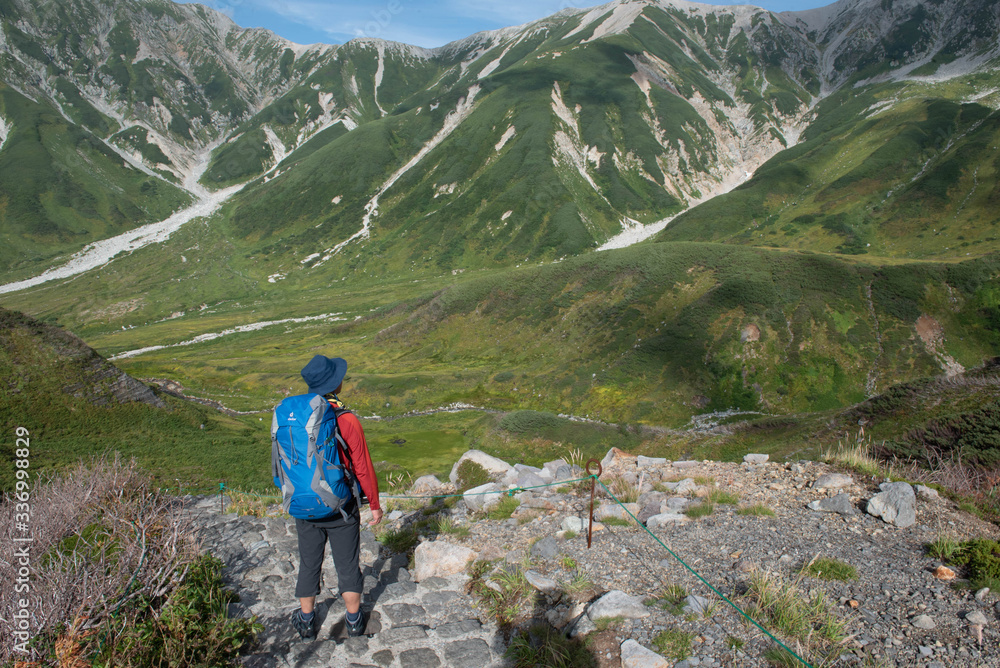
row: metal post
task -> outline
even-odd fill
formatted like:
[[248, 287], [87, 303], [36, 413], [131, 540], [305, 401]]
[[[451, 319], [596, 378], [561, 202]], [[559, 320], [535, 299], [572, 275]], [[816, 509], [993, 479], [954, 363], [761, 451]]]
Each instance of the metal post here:
[[[594, 500], [596, 484], [596, 480], [602, 473], [602, 465], [597, 459], [591, 458], [586, 464], [586, 472], [591, 478], [591, 492], [588, 525], [587, 545], [589, 550], [592, 543], [593, 520]], [[597, 466], [597, 471], [596, 476], [591, 470], [592, 464]]]

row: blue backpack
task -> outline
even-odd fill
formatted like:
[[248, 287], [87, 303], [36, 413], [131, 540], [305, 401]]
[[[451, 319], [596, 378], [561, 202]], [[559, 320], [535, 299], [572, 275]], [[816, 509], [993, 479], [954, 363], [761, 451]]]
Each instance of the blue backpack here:
[[284, 510], [294, 518], [312, 520], [328, 518], [338, 512], [347, 517], [343, 508], [352, 496], [353, 485], [349, 479], [349, 473], [341, 463], [339, 442], [345, 453], [349, 452], [337, 426], [337, 414], [347, 411], [333, 407], [319, 394], [305, 394], [285, 398], [274, 409], [271, 429], [272, 443], [272, 468], [274, 484], [282, 489]]

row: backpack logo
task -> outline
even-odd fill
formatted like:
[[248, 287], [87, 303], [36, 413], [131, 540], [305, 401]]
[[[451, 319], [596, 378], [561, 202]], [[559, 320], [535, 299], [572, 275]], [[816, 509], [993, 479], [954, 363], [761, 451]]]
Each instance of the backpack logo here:
[[[338, 444], [345, 445], [337, 426], [337, 411], [321, 395], [306, 394], [286, 398], [274, 408], [272, 419], [272, 470], [274, 484], [282, 490], [283, 509], [297, 519], [323, 519], [343, 511], [343, 507], [352, 495], [352, 486], [340, 456]], [[305, 422], [295, 419], [295, 413], [310, 416]]]

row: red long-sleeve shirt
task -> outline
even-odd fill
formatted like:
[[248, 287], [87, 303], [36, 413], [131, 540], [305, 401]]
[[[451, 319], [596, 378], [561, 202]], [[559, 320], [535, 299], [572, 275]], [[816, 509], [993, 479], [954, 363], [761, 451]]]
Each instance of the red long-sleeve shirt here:
[[346, 457], [342, 451], [341, 456], [355, 477], [359, 482], [372, 510], [380, 510], [378, 483], [363, 430], [359, 420], [353, 413], [345, 412], [338, 416], [338, 427], [349, 450]]

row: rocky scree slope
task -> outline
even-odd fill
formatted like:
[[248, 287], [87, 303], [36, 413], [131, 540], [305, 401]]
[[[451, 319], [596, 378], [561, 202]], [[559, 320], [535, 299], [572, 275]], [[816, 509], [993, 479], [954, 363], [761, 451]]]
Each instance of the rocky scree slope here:
[[[388, 529], [421, 533], [412, 561], [381, 546], [365, 531], [361, 550], [366, 582], [365, 606], [372, 618], [364, 638], [344, 638], [341, 605], [332, 592], [321, 597], [321, 632], [315, 641], [298, 640], [287, 621], [292, 608], [296, 563], [293, 523], [286, 518], [218, 515], [218, 498], [190, 499], [187, 512], [198, 516], [204, 549], [225, 560], [229, 579], [244, 599], [235, 612], [258, 615], [266, 625], [262, 643], [244, 664], [258, 666], [424, 666], [513, 665], [503, 657], [509, 638], [469, 592], [468, 561], [490, 562], [480, 577], [497, 588], [500, 572], [522, 573], [529, 585], [511, 624], [524, 628], [534, 619], [577, 637], [592, 635], [589, 646], [595, 666], [771, 666], [762, 654], [773, 644], [707, 589], [625, 514], [623, 507], [603, 496], [597, 509], [593, 547], [588, 549], [583, 531], [589, 499], [557, 484], [574, 476], [572, 468], [559, 459], [540, 469], [510, 465], [472, 450], [464, 455], [497, 472], [500, 488], [513, 487], [521, 504], [508, 521], [490, 521], [478, 509], [501, 499], [470, 490], [457, 505], [432, 507], [452, 527], [466, 528], [468, 535], [433, 531], [427, 510], [396, 510], [387, 515]], [[953, 587], [933, 574], [940, 562], [926, 555], [926, 544], [945, 534], [957, 540], [997, 536], [996, 528], [963, 512], [928, 488], [909, 494], [913, 524], [900, 527], [861, 510], [882, 493], [874, 482], [842, 474], [816, 462], [770, 463], [764, 455], [750, 455], [744, 463], [665, 461], [610, 451], [602, 480], [618, 478], [642, 490], [637, 502], [624, 505], [673, 551], [744, 609], [750, 607], [753, 579], [765, 573], [775, 582], [793, 585], [800, 599], [826, 598], [830, 615], [844, 624], [845, 641], [835, 651], [843, 665], [947, 666], [996, 664], [997, 615], [994, 594]], [[819, 579], [799, 572], [818, 557], [832, 558], [856, 568], [856, 577], [840, 581]], [[648, 650], [665, 631], [685, 637], [684, 651], [667, 658]], [[691, 510], [722, 490], [738, 498], [734, 505], [717, 504], [714, 513], [697, 518]], [[447, 493], [450, 487], [429, 476], [416, 482], [412, 494]], [[737, 508], [766, 506], [774, 515], [743, 514]], [[557, 485], [516, 492], [541, 480], [555, 480]], [[795, 645], [799, 651], [813, 651], [808, 643]], [[665, 588], [672, 585], [672, 599], [666, 601]]]

